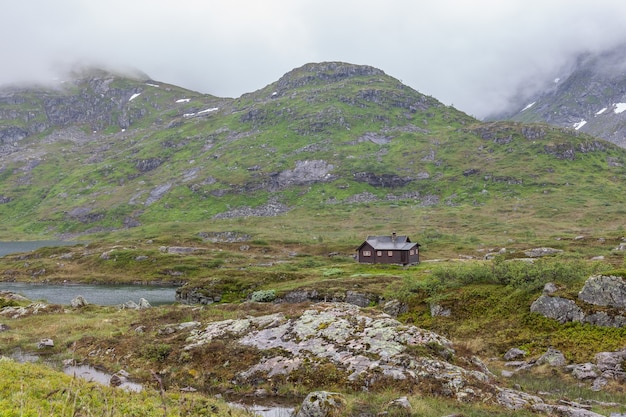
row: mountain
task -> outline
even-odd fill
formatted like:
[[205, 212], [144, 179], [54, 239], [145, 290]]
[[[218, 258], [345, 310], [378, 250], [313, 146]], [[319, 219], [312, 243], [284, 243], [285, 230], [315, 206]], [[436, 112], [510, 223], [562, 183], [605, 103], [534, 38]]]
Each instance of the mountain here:
[[578, 57], [574, 66], [555, 79], [553, 84], [511, 112], [488, 118], [502, 120], [506, 119], [523, 122], [546, 122], [557, 126], [566, 127], [608, 140], [622, 147], [626, 147], [626, 75], [626, 45], [621, 45], [617, 48], [599, 53], [587, 53]]
[[[233, 99], [202, 94], [137, 75], [129, 76], [90, 68], [76, 73], [54, 86], [4, 87], [0, 93], [0, 236], [71, 236], [123, 230], [152, 234], [166, 225], [173, 230], [201, 231], [248, 219], [280, 218], [307, 234], [348, 228], [360, 237], [376, 228], [386, 230], [396, 224], [410, 230], [466, 228], [463, 233], [482, 233], [485, 220], [502, 233], [551, 233], [555, 230], [573, 230], [567, 220], [576, 219], [580, 228], [605, 226], [593, 220], [600, 216], [609, 224], [620, 215], [624, 185], [626, 151], [610, 143], [575, 131], [546, 125], [505, 122], [484, 123], [416, 91], [376, 68], [338, 62], [311, 63], [293, 70], [265, 88]], [[413, 219], [417, 212], [425, 215], [421, 220]], [[390, 209], [403, 212], [391, 217]], [[558, 212], [563, 222], [552, 220]], [[284, 226], [266, 226], [265, 231]]]

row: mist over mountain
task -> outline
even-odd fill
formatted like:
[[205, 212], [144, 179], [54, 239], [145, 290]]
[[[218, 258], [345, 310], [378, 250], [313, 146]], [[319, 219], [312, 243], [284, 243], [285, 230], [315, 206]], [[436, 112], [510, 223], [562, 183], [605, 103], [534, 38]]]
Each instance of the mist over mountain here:
[[616, 48], [599, 53], [586, 53], [579, 56], [571, 67], [555, 78], [551, 84], [530, 98], [523, 104], [519, 104], [514, 111], [489, 117], [488, 120], [502, 120], [506, 119], [523, 122], [544, 122], [597, 136], [621, 146], [626, 147], [626, 76], [626, 45], [622, 44]]

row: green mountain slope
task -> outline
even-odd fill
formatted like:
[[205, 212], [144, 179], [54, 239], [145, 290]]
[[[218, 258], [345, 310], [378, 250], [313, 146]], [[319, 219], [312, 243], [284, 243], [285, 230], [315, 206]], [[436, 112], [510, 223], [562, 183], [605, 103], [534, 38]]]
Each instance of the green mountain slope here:
[[545, 125], [525, 125], [507, 122], [483, 123], [412, 89], [375, 68], [334, 62], [305, 65], [292, 71], [266, 87], [236, 99], [221, 99], [150, 80], [91, 71], [56, 89], [5, 90], [0, 96], [0, 236], [65, 236], [121, 230], [150, 236], [160, 230], [198, 231], [242, 227], [267, 237], [278, 235], [300, 240], [320, 233], [349, 241], [380, 229], [386, 233], [392, 227], [417, 233], [428, 229], [447, 230], [482, 239], [508, 239], [511, 234], [552, 234], [616, 229], [623, 201], [626, 151], [596, 138]]

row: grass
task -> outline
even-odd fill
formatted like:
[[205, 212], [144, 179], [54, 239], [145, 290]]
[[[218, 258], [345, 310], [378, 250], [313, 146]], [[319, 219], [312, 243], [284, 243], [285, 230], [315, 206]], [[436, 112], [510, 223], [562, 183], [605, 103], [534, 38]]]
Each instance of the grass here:
[[51, 369], [46, 365], [27, 363], [17, 363], [2, 357], [0, 361], [0, 417], [51, 415], [62, 417], [83, 416], [107, 416], [112, 417], [133, 415], [166, 417], [185, 416], [211, 416], [215, 415], [244, 416], [248, 414], [242, 410], [230, 407], [221, 400], [196, 394], [161, 392], [149, 388], [137, 393], [85, 381]]
[[[260, 244], [249, 252], [250, 258], [223, 250], [219, 253], [227, 263], [212, 271], [211, 277], [196, 277], [193, 284], [207, 288], [221, 285], [229, 302], [200, 308], [182, 305], [165, 306], [146, 311], [120, 310], [113, 307], [90, 306], [75, 310], [56, 307], [15, 320], [3, 319], [13, 330], [0, 333], [0, 354], [7, 355], [17, 349], [26, 352], [33, 351], [38, 340], [55, 335], [55, 346], [46, 352], [46, 356], [60, 358], [84, 358], [113, 372], [123, 368], [154, 389], [158, 389], [149, 371], [159, 368], [167, 378], [167, 390], [174, 392], [177, 387], [192, 385], [213, 393], [235, 389], [240, 396], [253, 392], [257, 387], [231, 384], [237, 373], [258, 362], [260, 353], [253, 349], [232, 345], [226, 340], [219, 340], [191, 353], [183, 350], [185, 340], [176, 334], [158, 333], [163, 326], [188, 321], [205, 322], [282, 312], [289, 317], [299, 315], [306, 306], [294, 304], [254, 303], [238, 303], [249, 295], [271, 293], [279, 297], [289, 290], [307, 288], [331, 294], [348, 290], [377, 294], [387, 299], [398, 298], [409, 304], [409, 311], [398, 318], [403, 321], [433, 330], [454, 340], [457, 358], [476, 355], [483, 358], [500, 358], [510, 347], [519, 347], [529, 352], [529, 357], [539, 357], [549, 346], [561, 350], [572, 364], [590, 361], [596, 352], [620, 350], [626, 341], [625, 329], [605, 328], [579, 324], [562, 325], [529, 312], [529, 304], [540, 294], [539, 281], [529, 284], [512, 278], [516, 275], [545, 275], [545, 280], [554, 279], [561, 287], [560, 294], [566, 296], [582, 284], [584, 275], [594, 270], [595, 264], [567, 258], [539, 261], [539, 265], [527, 265], [526, 269], [498, 270], [510, 261], [465, 261], [427, 262], [412, 268], [378, 265], [360, 265], [350, 260], [338, 261], [323, 255], [289, 256], [290, 249], [272, 244]], [[432, 398], [429, 394], [414, 394], [399, 382], [373, 388], [366, 398], [342, 382], [342, 376], [330, 368], [321, 373], [312, 368], [293, 375], [293, 381], [274, 381], [280, 394], [293, 400], [302, 397], [311, 390], [330, 389], [344, 391], [349, 398], [348, 412], [382, 410], [391, 398], [408, 394], [415, 413], [434, 416], [448, 414], [504, 416], [518, 414], [483, 404], [463, 404], [452, 400]], [[540, 381], [528, 382], [535, 378], [561, 388], [548, 390], [556, 398], [579, 398], [621, 401], [620, 386], [610, 386], [606, 393], [593, 395], [563, 374], [558, 375], [540, 370], [529, 374], [527, 381], [523, 373], [501, 383], [510, 386], [519, 384], [530, 392], [543, 389]], [[59, 249], [43, 248], [31, 255], [34, 259], [53, 260], [67, 250], [84, 250], [81, 246]], [[430, 303], [437, 303], [451, 310], [451, 317], [431, 317], [429, 311]], [[249, 266], [253, 259], [264, 260], [268, 255], [276, 264], [270, 267]], [[211, 249], [194, 254], [199, 265], [214, 253]], [[168, 255], [155, 251], [156, 263], [167, 262]], [[502, 361], [488, 362], [495, 369], [503, 369]], [[504, 274], [509, 281], [502, 281], [498, 274]], [[179, 243], [198, 243], [197, 239]], [[106, 246], [99, 246], [95, 256]]]
[[[127, 368], [151, 384], [150, 369], [164, 365], [172, 387], [194, 384], [211, 393], [231, 389], [235, 370], [258, 359], [258, 351], [236, 349], [223, 340], [194, 356], [181, 351], [183, 339], [158, 334], [159, 326], [184, 321], [212, 321], [280, 311], [294, 317], [306, 306], [265, 303], [241, 303], [255, 294], [280, 298], [291, 291], [316, 289], [323, 297], [353, 291], [405, 302], [410, 308], [400, 319], [441, 333], [453, 339], [465, 356], [499, 357], [511, 347], [522, 347], [536, 357], [548, 347], [563, 349], [569, 361], [587, 361], [595, 351], [620, 349], [626, 342], [623, 329], [604, 329], [578, 324], [561, 325], [529, 313], [528, 308], [548, 280], [561, 285], [560, 295], [572, 298], [590, 273], [624, 269], [624, 253], [616, 250], [623, 238], [626, 151], [607, 144], [604, 151], [580, 152], [581, 146], [596, 139], [543, 125], [524, 126], [513, 123], [483, 123], [405, 87], [384, 75], [360, 75], [328, 83], [328, 75], [310, 66], [292, 72], [280, 85], [291, 86], [270, 100], [278, 84], [232, 101], [198, 95], [172, 86], [156, 89], [136, 80], [114, 80], [115, 88], [144, 91], [126, 109], [137, 120], [126, 133], [111, 124], [80, 146], [66, 141], [43, 141], [44, 135], [27, 140], [48, 154], [35, 167], [18, 158], [6, 162], [0, 173], [0, 195], [12, 198], [0, 207], [0, 239], [44, 239], [52, 236], [85, 237], [85, 244], [0, 258], [0, 279], [34, 282], [180, 283], [221, 297], [221, 304], [200, 308], [173, 305], [139, 313], [92, 306], [76, 311], [58, 307], [13, 321], [0, 319], [18, 330], [0, 333], [0, 354], [10, 354], [13, 349], [32, 350], [37, 341], [53, 334], [59, 339], [49, 355], [91, 358], [113, 368]], [[485, 405], [467, 405], [415, 394], [400, 386], [390, 386], [365, 395], [350, 391], [352, 414], [379, 414], [387, 401], [399, 393], [410, 395], [415, 415], [513, 415]], [[352, 258], [355, 248], [369, 235], [395, 232], [420, 243], [423, 263], [416, 267], [358, 265]], [[322, 160], [333, 167], [330, 180], [286, 186], [271, 183], [277, 173], [293, 171], [299, 161]], [[337, 386], [341, 376], [328, 370], [300, 374], [305, 385], [284, 384], [280, 389], [289, 395], [303, 395], [305, 390]], [[214, 215], [242, 207], [259, 207], [271, 201], [286, 205], [290, 211], [279, 216], [216, 219]], [[560, 256], [528, 265], [515, 260], [532, 247], [551, 247], [565, 251]], [[250, 237], [244, 242], [212, 242], [201, 237], [212, 233], [237, 232]], [[401, 187], [380, 187], [362, 178], [413, 179]], [[71, 389], [59, 404], [68, 415], [80, 397]], [[172, 184], [166, 196], [145, 205], [150, 194], [162, 184]], [[433, 302], [450, 309], [452, 317], [431, 317], [429, 307]], [[219, 106], [221, 111], [199, 118], [183, 118], [181, 114]], [[167, 246], [195, 247], [193, 254], [168, 254]], [[363, 138], [366, 133], [390, 138], [390, 143], [378, 144]], [[151, 170], [141, 170], [138, 160], [160, 160]], [[38, 113], [39, 100], [33, 92], [27, 110]], [[575, 159], [561, 159], [553, 153], [573, 149]], [[115, 356], [92, 357], [91, 352], [115, 352]], [[192, 97], [190, 104], [174, 104], [182, 96]], [[92, 126], [81, 126], [85, 135], [94, 135]], [[255, 387], [236, 387], [239, 393], [250, 393]], [[491, 262], [484, 257], [505, 250]], [[240, 357], [240, 365], [232, 365], [232, 357]], [[614, 386], [609, 394], [621, 395]], [[607, 157], [617, 162], [608, 167]], [[101, 408], [99, 415], [112, 412]]]

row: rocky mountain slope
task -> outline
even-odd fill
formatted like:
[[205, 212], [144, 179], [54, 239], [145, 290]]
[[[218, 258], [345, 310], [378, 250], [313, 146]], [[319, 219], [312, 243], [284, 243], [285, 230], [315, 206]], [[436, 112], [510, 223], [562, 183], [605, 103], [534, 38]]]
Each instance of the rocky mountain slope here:
[[483, 123], [412, 89], [377, 68], [334, 62], [303, 65], [266, 87], [236, 99], [217, 98], [158, 82], [141, 75], [130, 77], [92, 69], [73, 74], [68, 80], [53, 87], [5, 88], [0, 91], [0, 212], [4, 234], [69, 236], [174, 222], [198, 223], [253, 216], [277, 216], [301, 208], [306, 211], [372, 204], [411, 204], [420, 207], [442, 206], [501, 207], [504, 199], [538, 197], [549, 204], [560, 205], [560, 199], [580, 194], [590, 205], [611, 203], [624, 194], [622, 183], [626, 155], [623, 150], [607, 142], [566, 129], [510, 123]]
[[626, 48], [624, 44], [614, 49], [600, 53], [590, 53], [580, 56], [573, 67], [555, 78], [553, 85], [547, 88], [512, 112], [489, 118], [502, 120], [506, 119], [524, 122], [546, 122], [557, 126], [566, 127], [608, 140], [622, 147], [626, 147], [626, 80]]

